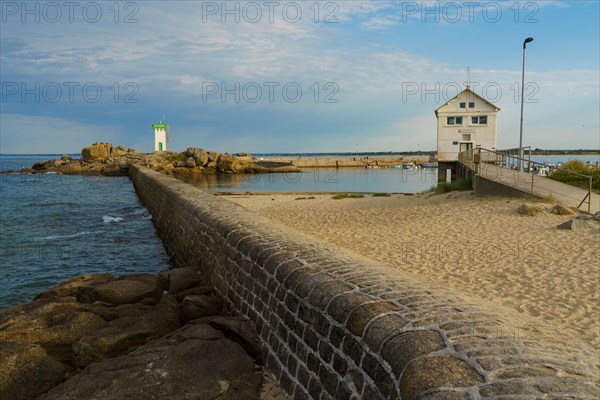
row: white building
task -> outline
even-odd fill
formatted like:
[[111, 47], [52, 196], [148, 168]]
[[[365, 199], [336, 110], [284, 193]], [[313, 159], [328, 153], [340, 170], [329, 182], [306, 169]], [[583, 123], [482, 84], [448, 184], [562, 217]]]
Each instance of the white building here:
[[169, 139], [169, 126], [161, 121], [158, 123], [152, 124], [152, 128], [154, 131], [154, 152], [161, 151], [167, 151], [167, 143]]
[[466, 89], [440, 107], [435, 112], [437, 119], [437, 153], [438, 161], [456, 161], [460, 152], [472, 149], [478, 146], [491, 150], [496, 150], [497, 126], [497, 114], [501, 109], [475, 93], [468, 86]]

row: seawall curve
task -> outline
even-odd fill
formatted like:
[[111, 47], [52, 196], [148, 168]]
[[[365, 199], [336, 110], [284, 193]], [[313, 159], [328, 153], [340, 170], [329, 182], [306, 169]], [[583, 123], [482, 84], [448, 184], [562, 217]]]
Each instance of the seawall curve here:
[[142, 167], [133, 166], [129, 173], [140, 199], [149, 208], [158, 233], [176, 266], [196, 267], [210, 278], [217, 292], [225, 301], [230, 312], [246, 316], [255, 323], [261, 342], [263, 359], [268, 369], [294, 399], [470, 399], [493, 398], [600, 398], [598, 352], [589, 345], [538, 321], [524, 319], [509, 310], [487, 307], [440, 288], [429, 287], [394, 270], [340, 249], [331, 249], [312, 238], [279, 225], [183, 182]]

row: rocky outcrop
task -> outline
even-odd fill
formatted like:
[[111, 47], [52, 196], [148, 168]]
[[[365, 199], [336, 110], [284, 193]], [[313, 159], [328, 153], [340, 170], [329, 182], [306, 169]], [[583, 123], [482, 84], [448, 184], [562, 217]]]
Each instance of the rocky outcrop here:
[[0, 340], [4, 341], [34, 344], [42, 346], [50, 356], [59, 362], [70, 363], [74, 357], [72, 343], [107, 326], [107, 322], [95, 313], [89, 312], [76, 303], [72, 297], [55, 298], [47, 298], [36, 300], [28, 305], [13, 307], [0, 316]]
[[136, 152], [132, 149], [127, 150], [121, 145], [115, 147], [110, 143], [105, 143], [97, 142], [92, 145], [84, 148], [83, 148], [81, 152], [81, 158], [83, 161], [87, 161], [104, 160], [109, 158], [113, 158], [120, 157], [125, 155], [129, 152]]
[[146, 304], [154, 304], [160, 301], [165, 286], [161, 279], [157, 279], [156, 275], [148, 274], [138, 274], [128, 276], [100, 284], [81, 286], [77, 289], [76, 295], [78, 303], [90, 303], [99, 302], [108, 303], [114, 306], [116, 305], [129, 304], [143, 302]]
[[222, 302], [213, 296], [205, 295], [188, 295], [183, 298], [181, 302], [181, 313], [180, 320], [182, 324], [184, 324], [192, 320], [218, 314], [222, 307]]
[[[166, 399], [259, 399], [262, 374], [256, 367], [252, 358], [239, 344], [227, 339], [224, 333], [212, 327], [208, 321], [198, 320], [160, 339], [147, 344], [126, 355], [90, 365], [78, 375], [40, 397], [39, 400], [79, 400], [122, 399], [137, 400]], [[248, 320], [243, 324], [250, 325]]]
[[50, 357], [42, 346], [31, 343], [0, 341], [0, 360], [2, 360], [2, 368], [0, 368], [0, 391], [3, 399], [22, 400], [31, 399], [64, 381], [70, 372], [70, 368]]
[[209, 153], [203, 149], [199, 148], [192, 147], [188, 147], [186, 151], [186, 155], [194, 160], [195, 166], [197, 166], [206, 167], [209, 161]]
[[175, 297], [166, 294], [157, 306], [147, 306], [140, 304], [135, 304], [117, 307], [108, 314], [103, 315], [105, 319], [111, 319], [106, 326], [81, 338], [72, 345], [74, 354], [73, 367], [81, 368], [91, 363], [125, 354], [144, 344], [150, 340], [159, 338], [180, 327], [179, 318], [179, 307]]
[[109, 274], [83, 275], [68, 280], [38, 295], [31, 303], [13, 307], [0, 315], [0, 398], [20, 400], [37, 398], [48, 399], [118, 399], [207, 398], [258, 399], [264, 380], [262, 362], [253, 325], [246, 318], [217, 316], [223, 305], [204, 278], [194, 268], [181, 268], [156, 274], [140, 274], [118, 277]]
[[227, 154], [222, 155], [218, 158], [217, 163], [217, 167], [218, 171], [226, 173], [231, 173], [242, 172], [248, 166], [247, 163], [243, 163], [241, 162], [233, 156], [227, 153]]
[[97, 142], [90, 146], [83, 148], [80, 159], [74, 159], [67, 155], [63, 155], [59, 160], [50, 160], [35, 163], [31, 168], [27, 168], [20, 171], [2, 171], [2, 173], [12, 173], [16, 172], [35, 173], [86, 174], [99, 174], [107, 176], [126, 176], [131, 165], [145, 166], [165, 174], [236, 173], [261, 173], [284, 172], [296, 172], [300, 170], [290, 162], [267, 162], [259, 160], [245, 153], [239, 153], [236, 157], [228, 153], [222, 154], [194, 147], [188, 147], [186, 151], [181, 153], [169, 152], [159, 152], [148, 154], [137, 153], [132, 149], [126, 149], [122, 145], [114, 146], [110, 143]]

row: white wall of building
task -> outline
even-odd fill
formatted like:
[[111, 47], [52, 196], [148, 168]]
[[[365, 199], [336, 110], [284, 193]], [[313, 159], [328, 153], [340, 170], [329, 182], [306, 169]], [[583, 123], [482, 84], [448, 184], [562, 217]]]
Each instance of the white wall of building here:
[[[468, 147], [475, 148], [479, 146], [491, 150], [496, 150], [497, 128], [497, 116], [499, 108], [467, 89], [436, 110], [437, 122], [437, 145], [438, 161], [452, 161], [458, 159], [458, 153]], [[486, 117], [487, 121], [483, 124], [478, 122], [481, 117]], [[457, 123], [456, 117], [462, 118], [461, 123]], [[448, 119], [454, 117], [454, 124]], [[472, 121], [473, 116], [478, 121]], [[464, 103], [464, 109], [460, 106]]]
[[167, 151], [167, 137], [166, 130], [164, 129], [155, 129], [155, 142], [154, 151], [161, 151], [160, 148], [160, 143], [162, 143], [162, 151]]

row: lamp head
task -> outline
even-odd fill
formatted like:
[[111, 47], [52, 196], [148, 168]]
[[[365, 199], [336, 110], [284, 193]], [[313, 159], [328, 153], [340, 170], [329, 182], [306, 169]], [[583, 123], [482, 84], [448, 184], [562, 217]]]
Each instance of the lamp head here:
[[527, 37], [529, 38], [526, 38], [523, 44], [523, 48], [525, 48], [527, 43], [532, 42], [534, 39], [531, 37]]

